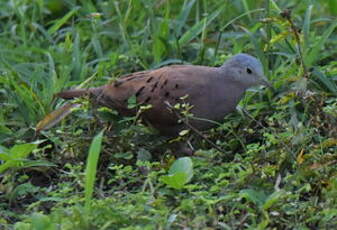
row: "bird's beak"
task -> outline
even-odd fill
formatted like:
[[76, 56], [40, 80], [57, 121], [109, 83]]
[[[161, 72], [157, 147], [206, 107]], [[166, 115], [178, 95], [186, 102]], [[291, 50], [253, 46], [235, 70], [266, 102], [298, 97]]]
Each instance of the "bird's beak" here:
[[272, 84], [270, 83], [268, 79], [264, 76], [262, 76], [261, 79], [261, 84], [270, 88], [273, 88]]

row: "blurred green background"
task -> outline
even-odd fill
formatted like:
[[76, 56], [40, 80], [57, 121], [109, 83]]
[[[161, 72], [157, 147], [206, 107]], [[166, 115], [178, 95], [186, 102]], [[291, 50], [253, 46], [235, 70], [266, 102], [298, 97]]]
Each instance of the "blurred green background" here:
[[[1, 0], [0, 5], [0, 132], [0, 181], [0, 227], [8, 228], [16, 222], [15, 229], [250, 229], [316, 229], [333, 228], [337, 226], [336, 194], [337, 190], [336, 160], [337, 154], [337, 48], [337, 1], [333, 0], [220, 0], [120, 0], [78, 0]], [[174, 64], [186, 63], [219, 67], [228, 57], [240, 52], [245, 52], [258, 57], [264, 65], [266, 74], [274, 86], [274, 90], [251, 89], [238, 107], [250, 112], [248, 117], [240, 111], [227, 116], [222, 125], [205, 134], [228, 154], [219, 152], [202, 141], [195, 146], [202, 157], [193, 157], [194, 177], [183, 189], [177, 190], [167, 187], [160, 178], [167, 170], [173, 160], [161, 153], [149, 162], [139, 161], [154, 150], [149, 146], [163, 142], [143, 126], [129, 121], [121, 122], [114, 112], [102, 108], [98, 119], [88, 106], [77, 111], [58, 126], [35, 136], [35, 124], [64, 103], [52, 97], [57, 92], [84, 83], [83, 87], [102, 85], [127, 73]], [[105, 136], [92, 206], [90, 215], [82, 206], [85, 161], [90, 140], [108, 121], [128, 125], [118, 128], [118, 136]], [[141, 171], [145, 166], [147, 173]]]

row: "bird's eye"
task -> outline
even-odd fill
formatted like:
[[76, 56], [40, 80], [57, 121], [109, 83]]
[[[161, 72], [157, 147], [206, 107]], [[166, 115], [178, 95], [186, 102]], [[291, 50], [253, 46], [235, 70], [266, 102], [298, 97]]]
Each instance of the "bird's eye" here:
[[249, 68], [247, 68], [246, 71], [248, 74], [252, 74], [252, 70]]

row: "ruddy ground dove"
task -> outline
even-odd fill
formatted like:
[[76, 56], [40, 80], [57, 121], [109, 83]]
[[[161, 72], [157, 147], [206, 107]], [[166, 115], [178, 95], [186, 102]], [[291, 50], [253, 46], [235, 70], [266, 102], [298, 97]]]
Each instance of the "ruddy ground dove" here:
[[215, 124], [209, 121], [221, 121], [225, 115], [234, 110], [247, 88], [258, 85], [269, 85], [263, 73], [263, 68], [261, 62], [254, 57], [247, 54], [238, 54], [227, 60], [221, 67], [213, 67], [190, 65], [176, 65], [168, 66], [153, 70], [132, 73], [122, 77], [115, 82], [96, 88], [82, 89], [65, 91], [57, 94], [57, 96], [66, 99], [70, 99], [87, 95], [91, 97], [99, 104], [116, 110], [122, 115], [128, 116], [137, 114], [137, 109], [133, 108], [128, 108], [128, 98], [135, 96], [138, 105], [151, 105], [150, 108], [142, 112], [142, 119], [158, 130], [162, 135], [171, 136], [175, 136], [182, 130], [188, 128], [185, 123], [179, 122], [179, 118], [171, 107], [178, 103], [188, 103], [191, 107], [189, 112], [193, 114], [195, 119], [189, 119], [189, 125], [198, 130], [205, 130], [211, 128]]

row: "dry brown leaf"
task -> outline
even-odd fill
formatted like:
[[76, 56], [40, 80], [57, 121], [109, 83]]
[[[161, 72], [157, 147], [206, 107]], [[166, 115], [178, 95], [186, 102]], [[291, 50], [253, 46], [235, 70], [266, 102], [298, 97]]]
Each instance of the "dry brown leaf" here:
[[49, 129], [58, 123], [64, 118], [71, 113], [72, 113], [73, 109], [76, 108], [80, 107], [81, 104], [73, 103], [68, 103], [63, 106], [55, 110], [46, 116], [45, 115], [44, 119], [39, 122], [36, 127], [36, 132], [40, 132], [41, 130], [45, 130]]

